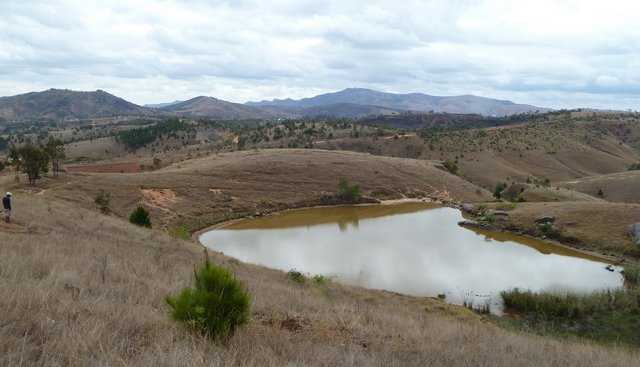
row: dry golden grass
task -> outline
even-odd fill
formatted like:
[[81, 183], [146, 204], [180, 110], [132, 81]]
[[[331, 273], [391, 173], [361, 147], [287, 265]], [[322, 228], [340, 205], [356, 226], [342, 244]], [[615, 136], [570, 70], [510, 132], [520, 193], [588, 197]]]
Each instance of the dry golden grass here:
[[635, 170], [631, 171], [626, 171], [607, 175], [591, 176], [564, 182], [558, 183], [558, 185], [594, 196], [598, 196], [598, 191], [602, 189], [603, 197], [606, 201], [633, 203], [640, 203], [640, 170]]
[[[0, 224], [0, 365], [11, 366], [345, 366], [636, 366], [639, 356], [633, 351], [575, 341], [558, 341], [504, 331], [461, 308], [446, 305], [436, 300], [407, 297], [385, 292], [364, 290], [330, 283], [324, 287], [294, 284], [281, 272], [244, 264], [217, 254], [213, 256], [214, 261], [232, 269], [247, 286], [253, 298], [252, 321], [224, 346], [215, 346], [208, 341], [190, 334], [168, 319], [164, 297], [189, 284], [192, 268], [202, 257], [200, 245], [171, 238], [161, 231], [138, 228], [117, 218], [103, 215], [56, 198], [28, 193], [18, 188], [15, 197], [15, 221], [12, 225]], [[0, 190], [6, 188], [0, 177]]]
[[554, 216], [556, 220], [554, 227], [558, 229], [568, 245], [577, 248], [614, 256], [627, 255], [638, 258], [639, 250], [633, 245], [628, 233], [629, 225], [640, 220], [640, 205], [634, 204], [611, 203], [604, 201], [582, 201], [578, 202], [518, 203], [515, 209], [510, 211], [508, 220], [502, 225], [519, 229], [535, 232], [537, 227], [535, 219], [541, 216]]
[[[136, 174], [77, 174], [44, 184], [51, 189], [46, 194], [77, 202], [88, 208], [94, 208], [93, 199], [101, 188], [112, 193], [112, 211], [123, 217], [127, 216], [138, 203], [144, 203], [152, 212], [152, 220], [170, 226], [185, 225], [193, 231], [238, 215], [250, 215], [296, 207], [317, 205], [321, 196], [335, 193], [340, 178], [347, 178], [350, 183], [361, 185], [364, 194], [386, 199], [410, 196], [433, 196], [465, 201], [483, 201], [492, 198], [489, 192], [435, 167], [432, 163], [418, 160], [375, 156], [362, 153], [295, 149], [272, 149], [267, 150], [227, 153], [189, 160], [155, 171]], [[168, 193], [174, 198], [159, 206], [150, 190]]]

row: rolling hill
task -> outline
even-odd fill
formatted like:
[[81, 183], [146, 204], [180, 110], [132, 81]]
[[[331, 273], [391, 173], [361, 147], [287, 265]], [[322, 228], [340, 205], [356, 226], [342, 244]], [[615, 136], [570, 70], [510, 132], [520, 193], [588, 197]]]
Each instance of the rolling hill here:
[[153, 111], [132, 103], [101, 90], [90, 92], [77, 91], [58, 89], [51, 89], [41, 92], [34, 92], [8, 97], [0, 97], [0, 118], [9, 121], [23, 122], [37, 120], [61, 120], [130, 115], [144, 115], [153, 114]]
[[308, 108], [346, 104], [381, 107], [394, 110], [407, 111], [426, 111], [456, 113], [471, 113], [489, 116], [501, 116], [538, 111], [543, 113], [549, 109], [528, 105], [514, 103], [510, 101], [492, 99], [470, 95], [454, 96], [433, 96], [421, 93], [398, 94], [381, 92], [362, 88], [349, 88], [338, 92], [319, 95], [314, 97], [297, 100], [290, 99], [254, 102], [248, 102], [247, 106], [276, 108], [290, 112], [297, 111], [301, 112]]
[[199, 96], [183, 102], [171, 104], [157, 109], [163, 112], [184, 116], [199, 117], [205, 117], [224, 120], [249, 119], [268, 119], [285, 116], [285, 113], [279, 113], [241, 104], [221, 100], [211, 97], [203, 96]]

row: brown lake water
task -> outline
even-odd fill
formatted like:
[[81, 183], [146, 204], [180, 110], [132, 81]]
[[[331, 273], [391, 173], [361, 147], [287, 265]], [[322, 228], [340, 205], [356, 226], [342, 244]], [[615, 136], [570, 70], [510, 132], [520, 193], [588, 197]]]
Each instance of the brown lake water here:
[[618, 270], [611, 272], [604, 268], [607, 264], [592, 256], [524, 237], [501, 233], [471, 230], [457, 225], [463, 218], [459, 210], [422, 203], [405, 203], [401, 204], [302, 209], [271, 216], [241, 221], [220, 229], [212, 230], [201, 235], [200, 240], [207, 247], [246, 262], [288, 271], [294, 269], [310, 275], [325, 275], [343, 283], [419, 296], [436, 296], [444, 293], [448, 302], [459, 304], [464, 302], [490, 306], [493, 312], [501, 313], [500, 291], [517, 288], [535, 291], [546, 290], [585, 292], [623, 286], [623, 280]]

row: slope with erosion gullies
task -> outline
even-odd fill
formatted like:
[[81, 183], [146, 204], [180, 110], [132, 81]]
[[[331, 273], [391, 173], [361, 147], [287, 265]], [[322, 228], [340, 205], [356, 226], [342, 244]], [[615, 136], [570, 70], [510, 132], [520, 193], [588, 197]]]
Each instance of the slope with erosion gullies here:
[[169, 226], [185, 225], [190, 229], [199, 229], [226, 219], [302, 206], [319, 205], [324, 195], [334, 195], [340, 178], [346, 178], [350, 183], [360, 185], [364, 195], [384, 199], [396, 199], [406, 197], [436, 197], [444, 199], [475, 202], [488, 200], [492, 197], [489, 192], [438, 168], [428, 161], [376, 156], [352, 152], [286, 149], [270, 149], [219, 154], [182, 162], [157, 171], [132, 174], [77, 174], [70, 179], [68, 184], [57, 185], [50, 190], [51, 194], [81, 203], [86, 206], [93, 207], [93, 199], [101, 188], [112, 194], [113, 209], [118, 215], [125, 216], [141, 201], [152, 209], [154, 216]]
[[[630, 118], [621, 129], [620, 122], [599, 121], [595, 122], [566, 121], [537, 122], [512, 126], [452, 131], [422, 131], [420, 136], [410, 134], [392, 139], [360, 138], [331, 141], [316, 145], [321, 148], [362, 151], [374, 154], [437, 160], [449, 160], [456, 162], [461, 176], [482, 187], [493, 188], [497, 182], [513, 181], [524, 182], [529, 176], [556, 181], [623, 171], [630, 165], [638, 161], [640, 156], [635, 146], [625, 143], [615, 131], [625, 131], [629, 137], [640, 130], [640, 126], [635, 118]], [[626, 140], [631, 144], [631, 137]]]

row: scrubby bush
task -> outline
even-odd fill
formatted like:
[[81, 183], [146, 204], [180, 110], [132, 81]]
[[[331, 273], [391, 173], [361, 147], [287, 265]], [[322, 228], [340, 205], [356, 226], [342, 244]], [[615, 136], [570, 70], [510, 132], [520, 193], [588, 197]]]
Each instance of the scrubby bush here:
[[287, 273], [287, 277], [293, 281], [300, 284], [305, 283], [306, 279], [304, 275], [300, 272], [294, 269], [292, 269]]
[[456, 175], [458, 172], [458, 166], [455, 161], [449, 159], [445, 161], [444, 161], [443, 165], [446, 170], [452, 174]]
[[102, 189], [101, 189], [94, 199], [94, 202], [102, 213], [108, 213], [110, 210], [109, 205], [110, 207], [111, 194]]
[[344, 178], [339, 180], [337, 195], [341, 200], [353, 202], [359, 199], [361, 195], [361, 191], [359, 185], [350, 185], [348, 181]]
[[170, 308], [170, 314], [172, 318], [199, 333], [215, 340], [223, 340], [233, 335], [237, 328], [248, 322], [250, 314], [250, 297], [243, 284], [236, 279], [228, 270], [212, 264], [206, 255], [205, 263], [194, 271], [195, 284], [193, 288], [185, 288], [178, 295], [166, 297], [166, 301]]
[[624, 277], [625, 280], [632, 285], [636, 286], [640, 286], [640, 266], [636, 265], [626, 265], [622, 273]]
[[129, 219], [130, 222], [139, 226], [141, 226], [149, 228], [151, 227], [151, 223], [149, 215], [149, 212], [144, 208], [145, 207], [139, 206], [130, 214]]
[[507, 187], [506, 183], [497, 183], [495, 187], [494, 192], [493, 194], [496, 199], [500, 199], [502, 195], [502, 193], [506, 188]]

